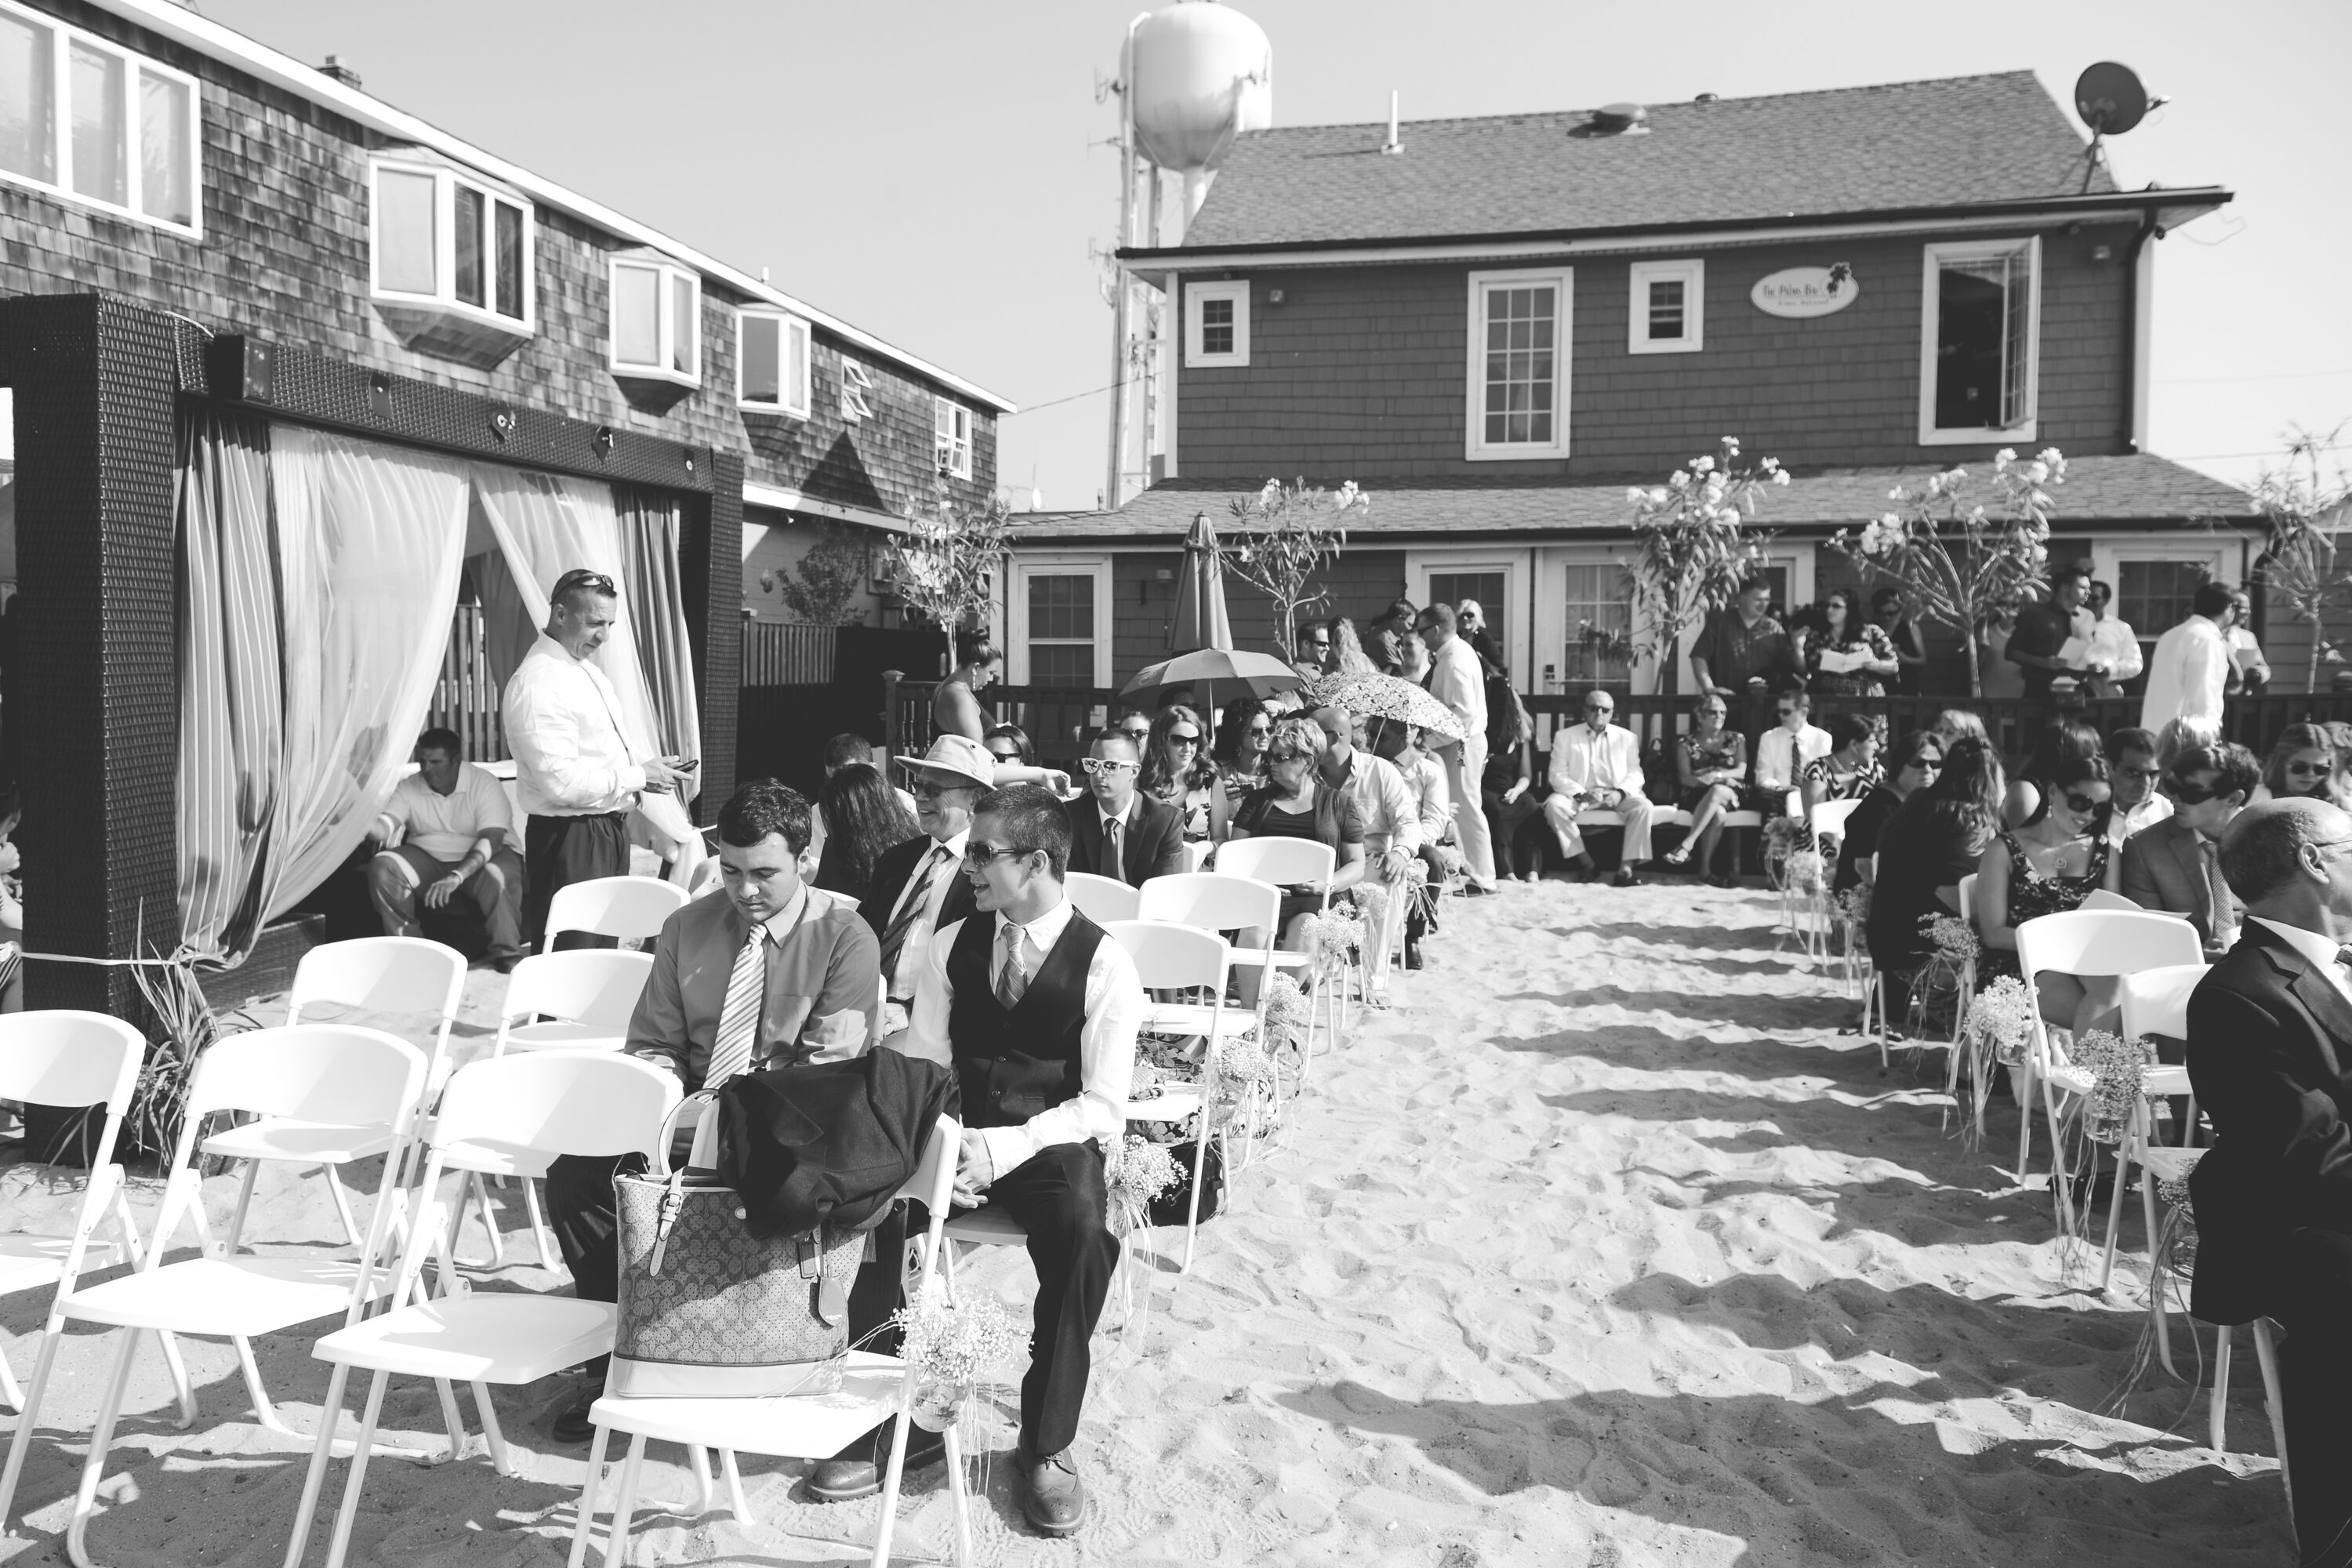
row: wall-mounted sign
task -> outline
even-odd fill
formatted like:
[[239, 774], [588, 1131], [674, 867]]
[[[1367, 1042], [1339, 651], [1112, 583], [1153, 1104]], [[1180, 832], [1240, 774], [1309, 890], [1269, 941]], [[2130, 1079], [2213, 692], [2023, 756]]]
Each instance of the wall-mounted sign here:
[[1859, 294], [1859, 285], [1850, 265], [1843, 262], [1827, 267], [1790, 268], [1759, 279], [1751, 290], [1752, 303], [1765, 313], [1789, 319], [1808, 319], [1834, 313], [1849, 306]]

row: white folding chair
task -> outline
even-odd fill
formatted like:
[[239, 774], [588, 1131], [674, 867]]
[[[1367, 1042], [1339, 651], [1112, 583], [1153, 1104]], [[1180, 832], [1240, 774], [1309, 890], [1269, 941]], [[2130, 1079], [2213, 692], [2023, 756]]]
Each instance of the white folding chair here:
[[[2191, 1095], [2186, 1145], [2194, 1143], [2195, 1108], [2185, 1067], [2158, 1064], [2143, 1070], [2141, 1094], [2135, 1100], [2133, 1119], [2118, 1148], [2099, 1287], [2107, 1289], [2115, 1259], [2124, 1192], [2134, 1163], [2143, 1167], [2144, 1217], [2151, 1253], [2150, 1305], [2165, 1364], [2170, 1370], [2169, 1346], [2165, 1332], [2160, 1281], [2155, 1278], [2153, 1251], [2158, 1234], [2157, 1181], [2184, 1177], [2194, 1161], [2189, 1149], [2154, 1144], [2152, 1100]], [[2186, 1040], [2188, 998], [2210, 970], [2202, 962], [2139, 971], [2124, 978], [2121, 990], [2121, 1033], [2127, 1041], [2156, 1035]]]
[[632, 1016], [656, 962], [653, 953], [613, 949], [576, 949], [522, 957], [509, 976], [492, 1054], [544, 1049], [618, 1049], [624, 1045]]
[[[917, 1380], [916, 1367], [903, 1359], [853, 1350], [841, 1389], [828, 1395], [756, 1398], [599, 1398], [590, 1411], [594, 1432], [569, 1558], [569, 1568], [583, 1568], [610, 1432], [630, 1435], [605, 1553], [607, 1568], [625, 1561], [646, 1442], [652, 1438], [696, 1447], [816, 1459], [830, 1457], [895, 1413], [896, 1426], [884, 1480], [872, 1568], [887, 1568]], [[943, 1237], [961, 1142], [961, 1128], [952, 1118], [940, 1117], [919, 1167], [898, 1195], [922, 1201], [929, 1216], [915, 1291], [942, 1288]], [[967, 1568], [973, 1553], [959, 1437], [952, 1426], [945, 1431], [946, 1468], [955, 1515], [955, 1563]], [[740, 1522], [751, 1521], [738, 1474], [730, 1464], [727, 1468], [730, 1504]]]
[[[1217, 932], [1257, 929], [1266, 932], [1265, 947], [1234, 949], [1230, 955], [1231, 965], [1260, 968], [1262, 983], [1276, 968], [1306, 975], [1309, 1000], [1308, 1037], [1300, 1044], [1300, 1081], [1302, 1089], [1312, 1065], [1314, 1026], [1325, 993], [1312, 956], [1276, 948], [1280, 889], [1267, 882], [1223, 871], [1168, 875], [1151, 879], [1139, 889], [1139, 918], [1147, 921], [1164, 921]], [[1205, 1034], [1209, 1026], [1209, 1010], [1196, 1005], [1156, 1002], [1146, 1009], [1144, 1027], [1181, 1034]], [[1262, 1019], [1267, 997], [1261, 982], [1256, 1012]]]
[[691, 900], [688, 889], [656, 878], [617, 875], [569, 884], [558, 889], [551, 902], [542, 940], [541, 952], [550, 952], [556, 935], [574, 931], [624, 940], [651, 940], [669, 916]]
[[1219, 1050], [1228, 1026], [1223, 994], [1232, 955], [1228, 942], [1217, 932], [1167, 922], [1130, 921], [1107, 924], [1106, 932], [1130, 954], [1146, 992], [1206, 987], [1212, 995], [1202, 1077], [1197, 1088], [1178, 1088], [1151, 1100], [1128, 1101], [1127, 1120], [1177, 1123], [1200, 1113], [1181, 1272], [1189, 1272], [1193, 1255], [1206, 1153], [1216, 1131], [1211, 1127], [1217, 1093]]
[[2156, 912], [2165, 911], [2144, 911], [2143, 906], [2123, 895], [2103, 889], [2097, 889], [2088, 893], [2077, 908], [2082, 910], [2110, 910]]
[[[394, 1308], [319, 1339], [312, 1353], [333, 1367], [285, 1563], [299, 1568], [307, 1549], [349, 1377], [354, 1368], [373, 1373], [327, 1557], [328, 1568], [342, 1568], [387, 1382], [394, 1373], [436, 1380], [450, 1433], [452, 1460], [459, 1457], [464, 1431], [450, 1386], [457, 1380], [470, 1383], [495, 1470], [514, 1475], [488, 1385], [522, 1385], [612, 1351], [619, 1310], [612, 1304], [531, 1293], [468, 1293], [455, 1274], [448, 1238], [433, 1199], [451, 1152], [484, 1148], [542, 1163], [561, 1154], [605, 1158], [639, 1151], [648, 1155], [681, 1091], [675, 1075], [632, 1057], [591, 1053], [540, 1053], [474, 1063], [454, 1075], [442, 1098], [426, 1158], [421, 1205], [391, 1295]], [[423, 1268], [437, 1252], [439, 1298], [399, 1306], [419, 1291]]]
[[1136, 919], [1140, 893], [1139, 889], [1109, 877], [1072, 871], [1065, 879], [1065, 892], [1073, 906], [1098, 924]]
[[[341, 1311], [348, 1328], [366, 1302], [390, 1289], [391, 1270], [378, 1267], [398, 1205], [397, 1160], [387, 1155], [362, 1251], [356, 1260], [234, 1254], [212, 1233], [202, 1202], [197, 1136], [204, 1118], [219, 1110], [247, 1110], [315, 1124], [389, 1126], [395, 1148], [407, 1138], [427, 1088], [428, 1058], [408, 1043], [373, 1028], [310, 1025], [262, 1029], [222, 1037], [199, 1058], [188, 1085], [184, 1118], [150, 1247], [137, 1273], [61, 1294], [52, 1318], [121, 1329], [83, 1467], [68, 1533], [68, 1555], [80, 1568], [89, 1564], [84, 1539], [142, 1331], [231, 1338], [259, 1422], [282, 1436], [301, 1437], [280, 1420], [263, 1385], [252, 1348], [253, 1338]], [[28, 1436], [36, 1429], [62, 1333], [45, 1334], [31, 1389], [0, 1485], [0, 1520], [8, 1516]], [[165, 1249], [182, 1219], [192, 1220], [204, 1250], [201, 1257], [165, 1265]]]
[[[2089, 977], [2124, 976], [2159, 967], [2202, 964], [2202, 945], [2191, 922], [2155, 912], [2078, 910], [2029, 920], [2016, 929], [2018, 965], [2029, 1000], [2037, 996], [2038, 973], [2047, 971]], [[2059, 1116], [2058, 1089], [2086, 1095], [2094, 1085], [2089, 1072], [2068, 1065], [2053, 1045], [2037, 1006], [2033, 1010], [2033, 1038], [2021, 1068], [2017, 1096], [2021, 1117], [2018, 1175], [2022, 1184], [2030, 1151], [2033, 1081], [2039, 1078], [2045, 1116], [2053, 1140], [2053, 1185], [2062, 1230], [2072, 1230], [2072, 1204]]]
[[[306, 952], [298, 966], [289, 1000], [287, 1026], [299, 1025], [306, 1009], [329, 1005], [437, 1017], [437, 1029], [428, 1058], [429, 1081], [436, 1087], [446, 1079], [449, 1033], [462, 998], [467, 962], [457, 950], [423, 938], [382, 936], [323, 944]], [[269, 1162], [320, 1165], [348, 1242], [357, 1245], [361, 1235], [335, 1167], [397, 1149], [397, 1142], [387, 1124], [337, 1124], [268, 1116], [261, 1121], [224, 1130], [204, 1140], [202, 1153], [245, 1162], [242, 1184], [226, 1241], [230, 1251], [237, 1247], [261, 1163]]]
[[[104, 1104], [104, 1119], [97, 1141], [88, 1149], [89, 1174], [76, 1226], [68, 1237], [21, 1232], [0, 1237], [0, 1296], [55, 1285], [44, 1335], [53, 1335], [63, 1329], [55, 1303], [75, 1289], [83, 1271], [127, 1261], [135, 1267], [144, 1260], [140, 1239], [124, 1192], [124, 1171], [113, 1159], [121, 1124], [133, 1095], [146, 1047], [139, 1031], [120, 1019], [89, 1011], [48, 1010], [0, 1015], [0, 1100], [66, 1109]], [[167, 1333], [162, 1341], [184, 1425], [192, 1424], [196, 1411], [175, 1342]], [[0, 1398], [22, 1413], [26, 1399], [4, 1357], [0, 1357]], [[110, 1215], [120, 1228], [121, 1244], [97, 1239], [96, 1231]]]
[[[1301, 884], [1322, 888], [1321, 910], [1328, 913], [1330, 907], [1330, 884], [1337, 871], [1337, 852], [1332, 847], [1314, 840], [1274, 837], [1231, 839], [1218, 853], [1219, 874], [1254, 879], [1281, 888]], [[1346, 1026], [1341, 1014], [1350, 978], [1361, 980], [1360, 960], [1352, 954], [1342, 966], [1331, 1011], [1333, 1046]], [[1271, 934], [1272, 944], [1280, 947], [1284, 934], [1278, 930]]]

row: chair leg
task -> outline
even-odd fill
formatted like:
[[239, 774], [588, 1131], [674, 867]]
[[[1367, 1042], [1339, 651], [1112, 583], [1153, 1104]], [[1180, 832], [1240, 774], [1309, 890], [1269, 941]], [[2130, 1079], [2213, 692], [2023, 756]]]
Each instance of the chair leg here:
[[435, 1384], [449, 1440], [449, 1449], [445, 1461], [454, 1463], [462, 1457], [467, 1431], [457, 1403], [452, 1384], [446, 1378], [436, 1378]]
[[[224, 1248], [226, 1253], [233, 1255], [236, 1250], [254, 1192], [261, 1162], [257, 1160], [248, 1160], [244, 1163], [237, 1200], [226, 1232]], [[166, 1238], [158, 1237], [158, 1245], [162, 1245]]]
[[[2116, 1172], [2106, 1227], [2099, 1287], [2103, 1293], [2108, 1289], [2116, 1251], [2120, 1212], [2123, 1205], [2125, 1188], [2129, 1175], [2142, 1108], [2136, 1108], [2132, 1124], [2117, 1145]], [[2148, 1237], [2152, 1267], [2155, 1236], [2152, 1230]]]
[[[2073, 1234], [2073, 1215], [2072, 1173], [2056, 1100], [2057, 1090], [2054, 1077], [2045, 1076], [2041, 1079], [2046, 1124], [2052, 1142], [2052, 1179], [2060, 1231], [2067, 1235]], [[2090, 1158], [2095, 1162], [2095, 1145], [2090, 1145]], [[2087, 1139], [2078, 1139], [2078, 1142], [2088, 1143]]]
[[[877, 1542], [872, 1562], [874, 1568], [887, 1568], [889, 1561], [888, 1546], [895, 1528], [909, 1424], [908, 1410], [915, 1373], [910, 1364], [905, 1374], [906, 1384], [894, 1421], [893, 1441], [888, 1460], [885, 1464], [884, 1486], [880, 1502]], [[950, 1477], [961, 1472], [953, 1426], [943, 1432]]]
[[278, 1415], [261, 1380], [249, 1339], [236, 1335], [233, 1341], [253, 1406], [262, 1426], [285, 1435], [295, 1436]]
[[125, 1329], [93, 1428], [89, 1447], [80, 1477], [68, 1534], [68, 1554], [76, 1568], [95, 1568], [87, 1550], [86, 1534], [120, 1408], [126, 1393], [136, 1343], [142, 1330]]
[[[2157, 1348], [2159, 1359], [2167, 1373], [2177, 1379], [2180, 1375], [2174, 1363], [2169, 1336], [2168, 1310], [2166, 1300], [2165, 1282], [2152, 1267], [2148, 1303], [2154, 1325]], [[2193, 1320], [2190, 1326], [2193, 1341], [2194, 1326]]]
[[2209, 1415], [2209, 1447], [2217, 1452], [2226, 1453], [2226, 1418], [2231, 1354], [2231, 1327], [2225, 1324], [2217, 1329], [2213, 1382], [2210, 1395]]
[[698, 1519], [707, 1516], [713, 1510], [714, 1492], [708, 1449], [700, 1445], [688, 1445], [688, 1468], [695, 1483], [694, 1515]]
[[503, 1234], [498, 1224], [495, 1211], [492, 1206], [487, 1184], [480, 1173], [469, 1173], [468, 1176], [485, 1229], [490, 1243], [490, 1251], [488, 1268], [503, 1268]]
[[2017, 1163], [2017, 1178], [2020, 1185], [2025, 1184], [2030, 1153], [2032, 1111], [2032, 1070], [2030, 1058], [2012, 1071], [2012, 1086], [2021, 1118], [2020, 1138]]
[[0, 1353], [0, 1402], [5, 1402], [10, 1409], [22, 1412], [25, 1401], [24, 1393], [5, 1360], [5, 1353]]
[[348, 1468], [343, 1497], [340, 1505], [325, 1568], [341, 1568], [348, 1553], [352, 1531], [356, 1516], [373, 1436], [380, 1417], [383, 1397], [391, 1373], [379, 1370], [373, 1373], [355, 1440], [355, 1447]]
[[320, 1433], [309, 1463], [283, 1568], [299, 1568], [307, 1552], [337, 1426], [340, 1423], [350, 1369], [348, 1363], [334, 1363], [320, 1414]]
[[609, 1533], [604, 1568], [622, 1568], [626, 1559], [646, 1439], [643, 1434], [632, 1434], [614, 1508], [612, 1528]]
[[596, 1426], [594, 1430], [576, 1514], [567, 1568], [583, 1568], [597, 1493], [601, 1485], [609, 1433], [604, 1426]]
[[478, 1411], [484, 1427], [486, 1440], [496, 1473], [512, 1477], [517, 1473], [494, 1408], [488, 1384], [480, 1379], [471, 1383]]
[[19, 1416], [10, 1442], [5, 1467], [0, 1468], [0, 1535], [4, 1537], [26, 1452], [44, 1400], [61, 1334], [61, 1325], [53, 1323], [43, 1331], [28, 1394], [19, 1406]]
[[737, 1456], [734, 1450], [722, 1448], [719, 1452], [720, 1466], [727, 1488], [730, 1505], [738, 1523], [744, 1526], [754, 1525], [756, 1521], [744, 1493]]
[[1193, 1258], [1202, 1187], [1204, 1174], [1206, 1151], [1214, 1134], [1209, 1127], [1209, 1117], [1205, 1110], [1202, 1117], [1201, 1135], [1196, 1142], [1195, 1162], [1192, 1175], [1192, 1189], [1189, 1200], [1184, 1250], [1179, 1274], [1189, 1273]]
[[543, 1270], [554, 1271], [559, 1266], [556, 1260], [558, 1254], [544, 1215], [536, 1180], [525, 1175], [521, 1180], [527, 1211], [533, 1232], [539, 1264]]
[[347, 1244], [356, 1247], [364, 1245], [364, 1234], [356, 1223], [348, 1197], [333, 1164], [328, 1163], [320, 1168], [335, 1208], [345, 1232]]
[[955, 1568], [971, 1568], [973, 1555], [973, 1542], [970, 1517], [970, 1500], [962, 1464], [960, 1436], [952, 1426], [943, 1435], [955, 1530]]
[[[184, 1431], [193, 1426], [198, 1413], [197, 1402], [174, 1336], [169, 1331], [159, 1332], [159, 1342], [173, 1386], [179, 1412], [178, 1429]], [[122, 1184], [117, 1183], [113, 1194], [113, 1214], [123, 1240], [124, 1257], [134, 1268], [143, 1262], [143, 1249]], [[5, 1519], [5, 1510], [0, 1510], [0, 1519]]]
[[2275, 1347], [2268, 1319], [2257, 1318], [2252, 1326], [2252, 1334], [2264, 1390], [2264, 1396], [2284, 1487], [2291, 1531], [2294, 1519], [2293, 1487], [2284, 1418], [2283, 1395]]

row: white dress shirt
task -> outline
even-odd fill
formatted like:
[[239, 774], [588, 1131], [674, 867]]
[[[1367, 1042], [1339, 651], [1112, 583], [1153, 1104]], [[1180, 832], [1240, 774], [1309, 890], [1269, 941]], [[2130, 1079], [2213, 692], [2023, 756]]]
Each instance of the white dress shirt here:
[[1809, 723], [1794, 735], [1782, 724], [1767, 731], [1759, 738], [1754, 772], [1755, 783], [1759, 789], [1785, 791], [1796, 788], [1802, 765], [1828, 753], [1833, 747], [1829, 732]]
[[1424, 838], [1416, 795], [1392, 763], [1352, 746], [1350, 760], [1342, 782], [1357, 807], [1362, 829], [1364, 851], [1368, 857], [1382, 855], [1393, 847], [1412, 855], [1417, 853]]
[[2151, 789], [2147, 798], [2136, 807], [2113, 811], [2110, 815], [2108, 837], [2118, 848], [2128, 837], [2169, 817], [2175, 810], [2174, 802], [2161, 791]]
[[1443, 764], [1425, 752], [1417, 752], [1415, 762], [1399, 771], [1417, 802], [1422, 841], [1425, 847], [1442, 842], [1453, 821], [1451, 798]]
[[2336, 988], [2347, 1002], [2352, 1002], [2352, 973], [2336, 959], [2343, 943], [2320, 933], [2261, 917], [2247, 916], [2248, 921], [2264, 926], [2288, 942], [2307, 959]]
[[471, 763], [460, 763], [452, 793], [445, 796], [435, 791], [421, 771], [403, 778], [395, 785], [377, 820], [378, 837], [389, 844], [396, 829], [404, 835], [402, 841], [443, 862], [457, 862], [490, 833], [498, 834], [497, 843], [505, 844], [512, 839], [512, 814], [503, 784], [485, 768]]
[[[946, 868], [934, 876], [924, 910], [909, 931], [889, 979], [888, 994], [894, 1003], [902, 1004], [915, 995], [925, 952], [938, 926], [940, 912], [954, 879], [962, 874], [961, 868], [970, 832], [968, 826], [940, 846], [949, 858]], [[895, 890], [881, 929], [887, 931], [927, 867], [935, 864], [929, 851], [917, 863], [905, 884]], [[886, 1032], [905, 1026], [895, 1016], [885, 1023]]]
[[[1040, 1112], [1023, 1125], [980, 1130], [998, 1180], [1050, 1146], [1099, 1140], [1108, 1152], [1123, 1133], [1144, 995], [1133, 960], [1118, 942], [1106, 935], [1097, 944], [1087, 972], [1080, 1043], [1080, 1092], [1076, 1098]], [[888, 1044], [904, 1054], [954, 1068], [949, 1028], [954, 994], [946, 964], [963, 921], [942, 929], [927, 945], [908, 1030]], [[1024, 971], [1033, 982], [1068, 925], [1073, 907], [1066, 899], [1025, 926], [1022, 951]], [[989, 974], [993, 988], [1006, 958], [1002, 912], [972, 916], [992, 921]]]
[[1628, 728], [1609, 724], [1596, 736], [1589, 723], [1580, 723], [1554, 737], [1547, 781], [1554, 794], [1591, 795], [1611, 789], [1636, 795], [1646, 795], [1638, 740]]
[[2221, 719], [2225, 684], [2231, 664], [2231, 649], [2221, 627], [2208, 617], [2192, 614], [2160, 637], [2148, 660], [2140, 725], [2157, 733], [2175, 717], [2219, 722]]
[[2144, 669], [2144, 657], [2133, 629], [2116, 617], [2095, 618], [2086, 605], [2078, 607], [2073, 616], [2073, 633], [2089, 644], [2091, 661], [2103, 666], [2111, 680], [2118, 684], [2138, 677]]
[[1477, 654], [1457, 635], [1431, 653], [1432, 664], [1426, 689], [1465, 723], [1467, 738], [1483, 742], [1488, 721], [1483, 674]]
[[620, 700], [605, 674], [593, 660], [576, 659], [542, 631], [506, 687], [501, 710], [505, 731], [517, 763], [518, 795], [525, 811], [532, 816], [557, 816], [604, 815], [630, 811], [647, 777], [619, 725]]

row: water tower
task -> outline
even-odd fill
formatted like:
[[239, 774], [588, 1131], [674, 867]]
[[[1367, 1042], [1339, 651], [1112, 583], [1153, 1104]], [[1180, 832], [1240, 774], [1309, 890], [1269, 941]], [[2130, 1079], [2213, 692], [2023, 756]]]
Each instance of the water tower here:
[[[1129, 25], [1116, 87], [1121, 102], [1119, 246], [1178, 244], [1205, 198], [1213, 175], [1238, 136], [1272, 124], [1272, 49], [1265, 32], [1247, 17], [1215, 0], [1181, 0], [1159, 11], [1140, 15]], [[1162, 403], [1155, 383], [1175, 368], [1161, 359], [1162, 303], [1138, 300], [1139, 284], [1121, 270], [1115, 273], [1113, 392], [1107, 504], [1115, 509], [1125, 498], [1130, 479], [1150, 482], [1156, 422]], [[1165, 196], [1165, 175], [1181, 180], [1181, 216]], [[1137, 388], [1142, 392], [1142, 418], [1132, 420]], [[1129, 465], [1129, 446], [1141, 447], [1142, 462]]]

